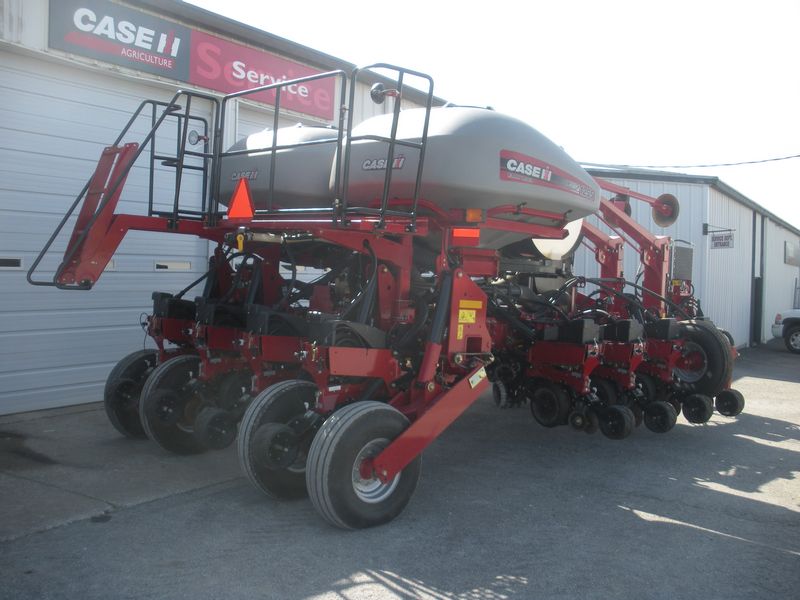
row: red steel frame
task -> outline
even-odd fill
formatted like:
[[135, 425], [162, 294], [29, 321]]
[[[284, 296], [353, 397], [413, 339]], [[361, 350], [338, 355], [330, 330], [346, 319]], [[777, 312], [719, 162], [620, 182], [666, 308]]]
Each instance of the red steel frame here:
[[[481, 212], [480, 221], [468, 220], [466, 211], [443, 211], [423, 201], [418, 205], [431, 216], [418, 218], [354, 216], [344, 226], [309, 214], [221, 220], [211, 228], [202, 221], [113, 214], [123, 185], [117, 185], [105, 203], [106, 183], [124, 172], [137, 147], [133, 144], [105, 150], [90, 185], [65, 257], [70, 259], [56, 277], [60, 284], [94, 284], [128, 230], [159, 231], [195, 235], [221, 243], [230, 234], [251, 231], [277, 233], [300, 232], [364, 254], [367, 246], [378, 260], [378, 324], [385, 329], [395, 323], [411, 321], [414, 313], [410, 302], [413, 237], [439, 231], [443, 245], [435, 266], [440, 278], [449, 273], [451, 280], [447, 310], [447, 332], [442, 339], [428, 339], [416, 377], [406, 390], [393, 393], [393, 386], [406, 370], [393, 351], [384, 349], [322, 347], [299, 338], [256, 335], [230, 328], [196, 324], [192, 336], [204, 364], [203, 380], [243, 367], [253, 370], [255, 387], [271, 384], [270, 368], [303, 367], [320, 387], [317, 410], [325, 414], [365, 392], [364, 379], [380, 380], [391, 403], [414, 420], [411, 426], [361, 469], [389, 482], [489, 387], [485, 366], [492, 361], [493, 340], [487, 324], [488, 297], [470, 277], [495, 277], [498, 273], [498, 253], [476, 248], [481, 228], [503, 229], [535, 237], [564, 238], [565, 216], [516, 206], [500, 206]], [[589, 376], [603, 364], [624, 374], [615, 378], [626, 390], [633, 384], [633, 373], [642, 362], [642, 347], [638, 343], [574, 344], [540, 341], [529, 347], [527, 375], [561, 382], [580, 396], [590, 393]], [[639, 248], [644, 271], [644, 287], [664, 297], [669, 260], [669, 238], [658, 238], [630, 219], [616, 202], [600, 200], [600, 217], [613, 228], [620, 228]], [[621, 277], [623, 244], [587, 224], [583, 232], [593, 244], [603, 278]], [[650, 368], [664, 381], [676, 363], [676, 346], [655, 341], [647, 349], [654, 359]], [[604, 182], [600, 187], [649, 201], [663, 211], [658, 202]], [[663, 315], [663, 303], [657, 296], [645, 295], [644, 305]], [[169, 336], [168, 327], [182, 329], [183, 324], [152, 321], [153, 330]], [[330, 377], [360, 377], [360, 382], [328, 386]], [[216, 363], [211, 360], [213, 352], [229, 353], [236, 358]], [[519, 222], [500, 218], [508, 214], [545, 222]], [[82, 230], [95, 218], [89, 233]], [[399, 207], [410, 200], [392, 202]], [[456, 257], [460, 266], [449, 266]], [[614, 297], [615, 309], [622, 309]]]

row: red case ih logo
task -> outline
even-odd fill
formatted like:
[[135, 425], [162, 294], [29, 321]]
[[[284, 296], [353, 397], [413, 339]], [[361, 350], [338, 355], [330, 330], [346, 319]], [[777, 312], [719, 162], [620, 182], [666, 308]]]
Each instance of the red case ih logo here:
[[548, 187], [568, 192], [589, 200], [595, 200], [595, 190], [578, 179], [562, 170], [536, 158], [509, 150], [500, 150], [500, 176], [501, 180]]

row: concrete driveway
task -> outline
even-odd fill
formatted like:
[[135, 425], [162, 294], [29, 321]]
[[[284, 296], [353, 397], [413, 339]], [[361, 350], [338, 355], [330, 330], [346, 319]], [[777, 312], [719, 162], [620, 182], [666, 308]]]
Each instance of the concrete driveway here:
[[391, 524], [366, 531], [342, 532], [326, 525], [307, 501], [277, 502], [261, 496], [240, 474], [234, 449], [187, 458], [167, 455], [150, 442], [135, 442], [118, 437], [98, 404], [0, 418], [0, 598], [238, 598], [257, 599], [454, 598], [493, 600], [507, 598], [791, 598], [800, 591], [800, 358], [774, 343], [744, 352], [735, 369], [736, 385], [747, 397], [746, 413], [734, 420], [716, 415], [707, 426], [691, 426], [682, 418], [671, 433], [659, 436], [641, 428], [621, 443], [560, 428], [548, 431], [533, 423], [527, 408], [499, 411], [484, 397], [424, 454], [422, 480], [408, 509]]

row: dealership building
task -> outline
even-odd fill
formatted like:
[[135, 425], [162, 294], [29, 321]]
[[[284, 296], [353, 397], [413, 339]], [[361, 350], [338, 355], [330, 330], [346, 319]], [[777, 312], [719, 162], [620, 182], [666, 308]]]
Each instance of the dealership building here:
[[[131, 231], [91, 293], [30, 286], [25, 273], [91, 174], [104, 147], [111, 143], [144, 98], [168, 103], [178, 89], [191, 89], [218, 96], [265, 84], [339, 70], [350, 72], [355, 65], [181, 2], [146, 0], [0, 0], [0, 88], [3, 100], [0, 106], [0, 403], [0, 414], [101, 400], [105, 377], [118, 359], [146, 343], [139, 319], [151, 309], [151, 291], [177, 291], [205, 272], [210, 243], [191, 237]], [[682, 239], [694, 248], [694, 283], [706, 314], [731, 332], [739, 346], [765, 341], [774, 312], [792, 306], [800, 261], [800, 232], [716, 179], [659, 173], [604, 171], [593, 173], [652, 196], [671, 193], [682, 201], [679, 220], [666, 230], [655, 226], [640, 206], [633, 215], [652, 231]], [[339, 81], [329, 78], [288, 87], [282, 95], [279, 125], [329, 125], [338, 122]], [[227, 114], [225, 146], [273, 125], [274, 97], [264, 96], [232, 101]], [[370, 101], [369, 82], [358, 84], [351, 110], [357, 122], [391, 108]], [[147, 200], [136, 200], [135, 191], [147, 192], [143, 174], [131, 173], [119, 210], [137, 213], [147, 209]], [[575, 272], [592, 274], [593, 263], [585, 253], [577, 255]], [[41, 278], [54, 275], [58, 255], [43, 261]], [[411, 93], [403, 106], [422, 105], [425, 97]], [[635, 269], [635, 258], [630, 252], [628, 268]]]

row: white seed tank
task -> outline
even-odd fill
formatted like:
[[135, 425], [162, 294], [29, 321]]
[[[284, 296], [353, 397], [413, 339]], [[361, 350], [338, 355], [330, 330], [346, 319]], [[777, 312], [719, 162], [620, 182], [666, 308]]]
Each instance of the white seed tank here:
[[[431, 110], [420, 197], [445, 210], [453, 208], [477, 208], [488, 209], [505, 205], [518, 205], [565, 216], [569, 222], [598, 211], [601, 190], [591, 177], [559, 147], [526, 123], [488, 109], [468, 107], [445, 107]], [[329, 207], [335, 195], [333, 187], [336, 131], [330, 129], [295, 127], [279, 129], [278, 145], [329, 138], [332, 143], [279, 150], [275, 180], [274, 205], [287, 208]], [[375, 204], [382, 196], [389, 143], [359, 137], [367, 136], [390, 137], [392, 114], [367, 119], [353, 128], [347, 198], [349, 207]], [[222, 167], [223, 199], [229, 196], [238, 178], [249, 177], [257, 209], [265, 207], [269, 180], [269, 151], [226, 158]], [[407, 199], [413, 196], [419, 157], [418, 149], [397, 144], [395, 148], [389, 199]], [[398, 141], [418, 142], [422, 136], [425, 109], [409, 109], [400, 113], [397, 134]], [[484, 228], [481, 232], [481, 247], [497, 249], [530, 236], [513, 232]], [[270, 147], [272, 132], [261, 132], [241, 141], [235, 149]], [[496, 215], [502, 219], [553, 224], [548, 220], [509, 214]]]
[[[298, 124], [294, 126], [278, 128], [276, 146], [288, 146], [296, 144], [306, 144], [276, 151], [276, 163], [273, 193], [273, 208], [330, 207], [333, 196], [329, 188], [329, 179], [335, 155], [338, 131], [329, 127], [309, 126]], [[268, 205], [273, 137], [273, 130], [265, 130], [246, 137], [232, 146], [227, 152], [249, 150], [253, 152], [223, 157], [221, 166], [220, 201], [224, 204], [232, 195], [239, 179], [245, 178], [249, 180], [252, 198], [256, 209], [266, 209]], [[311, 143], [324, 140], [328, 142], [317, 144]]]
[[[469, 107], [446, 107], [431, 110], [420, 197], [443, 208], [490, 208], [506, 205], [524, 205], [529, 208], [565, 215], [569, 222], [598, 211], [601, 190], [592, 178], [558, 146], [524, 122], [488, 109]], [[389, 136], [393, 115], [381, 115], [367, 120], [353, 128], [347, 201], [350, 206], [373, 202], [382, 195], [388, 143], [370, 140], [356, 141], [359, 136]], [[396, 145], [389, 198], [410, 198], [413, 194], [419, 153], [416, 149]], [[419, 141], [423, 132], [424, 109], [409, 109], [400, 114], [397, 133], [397, 140]], [[527, 237], [523, 234], [482, 229], [481, 247], [498, 248]], [[515, 216], [509, 213], [497, 218], [550, 224], [545, 220]]]

